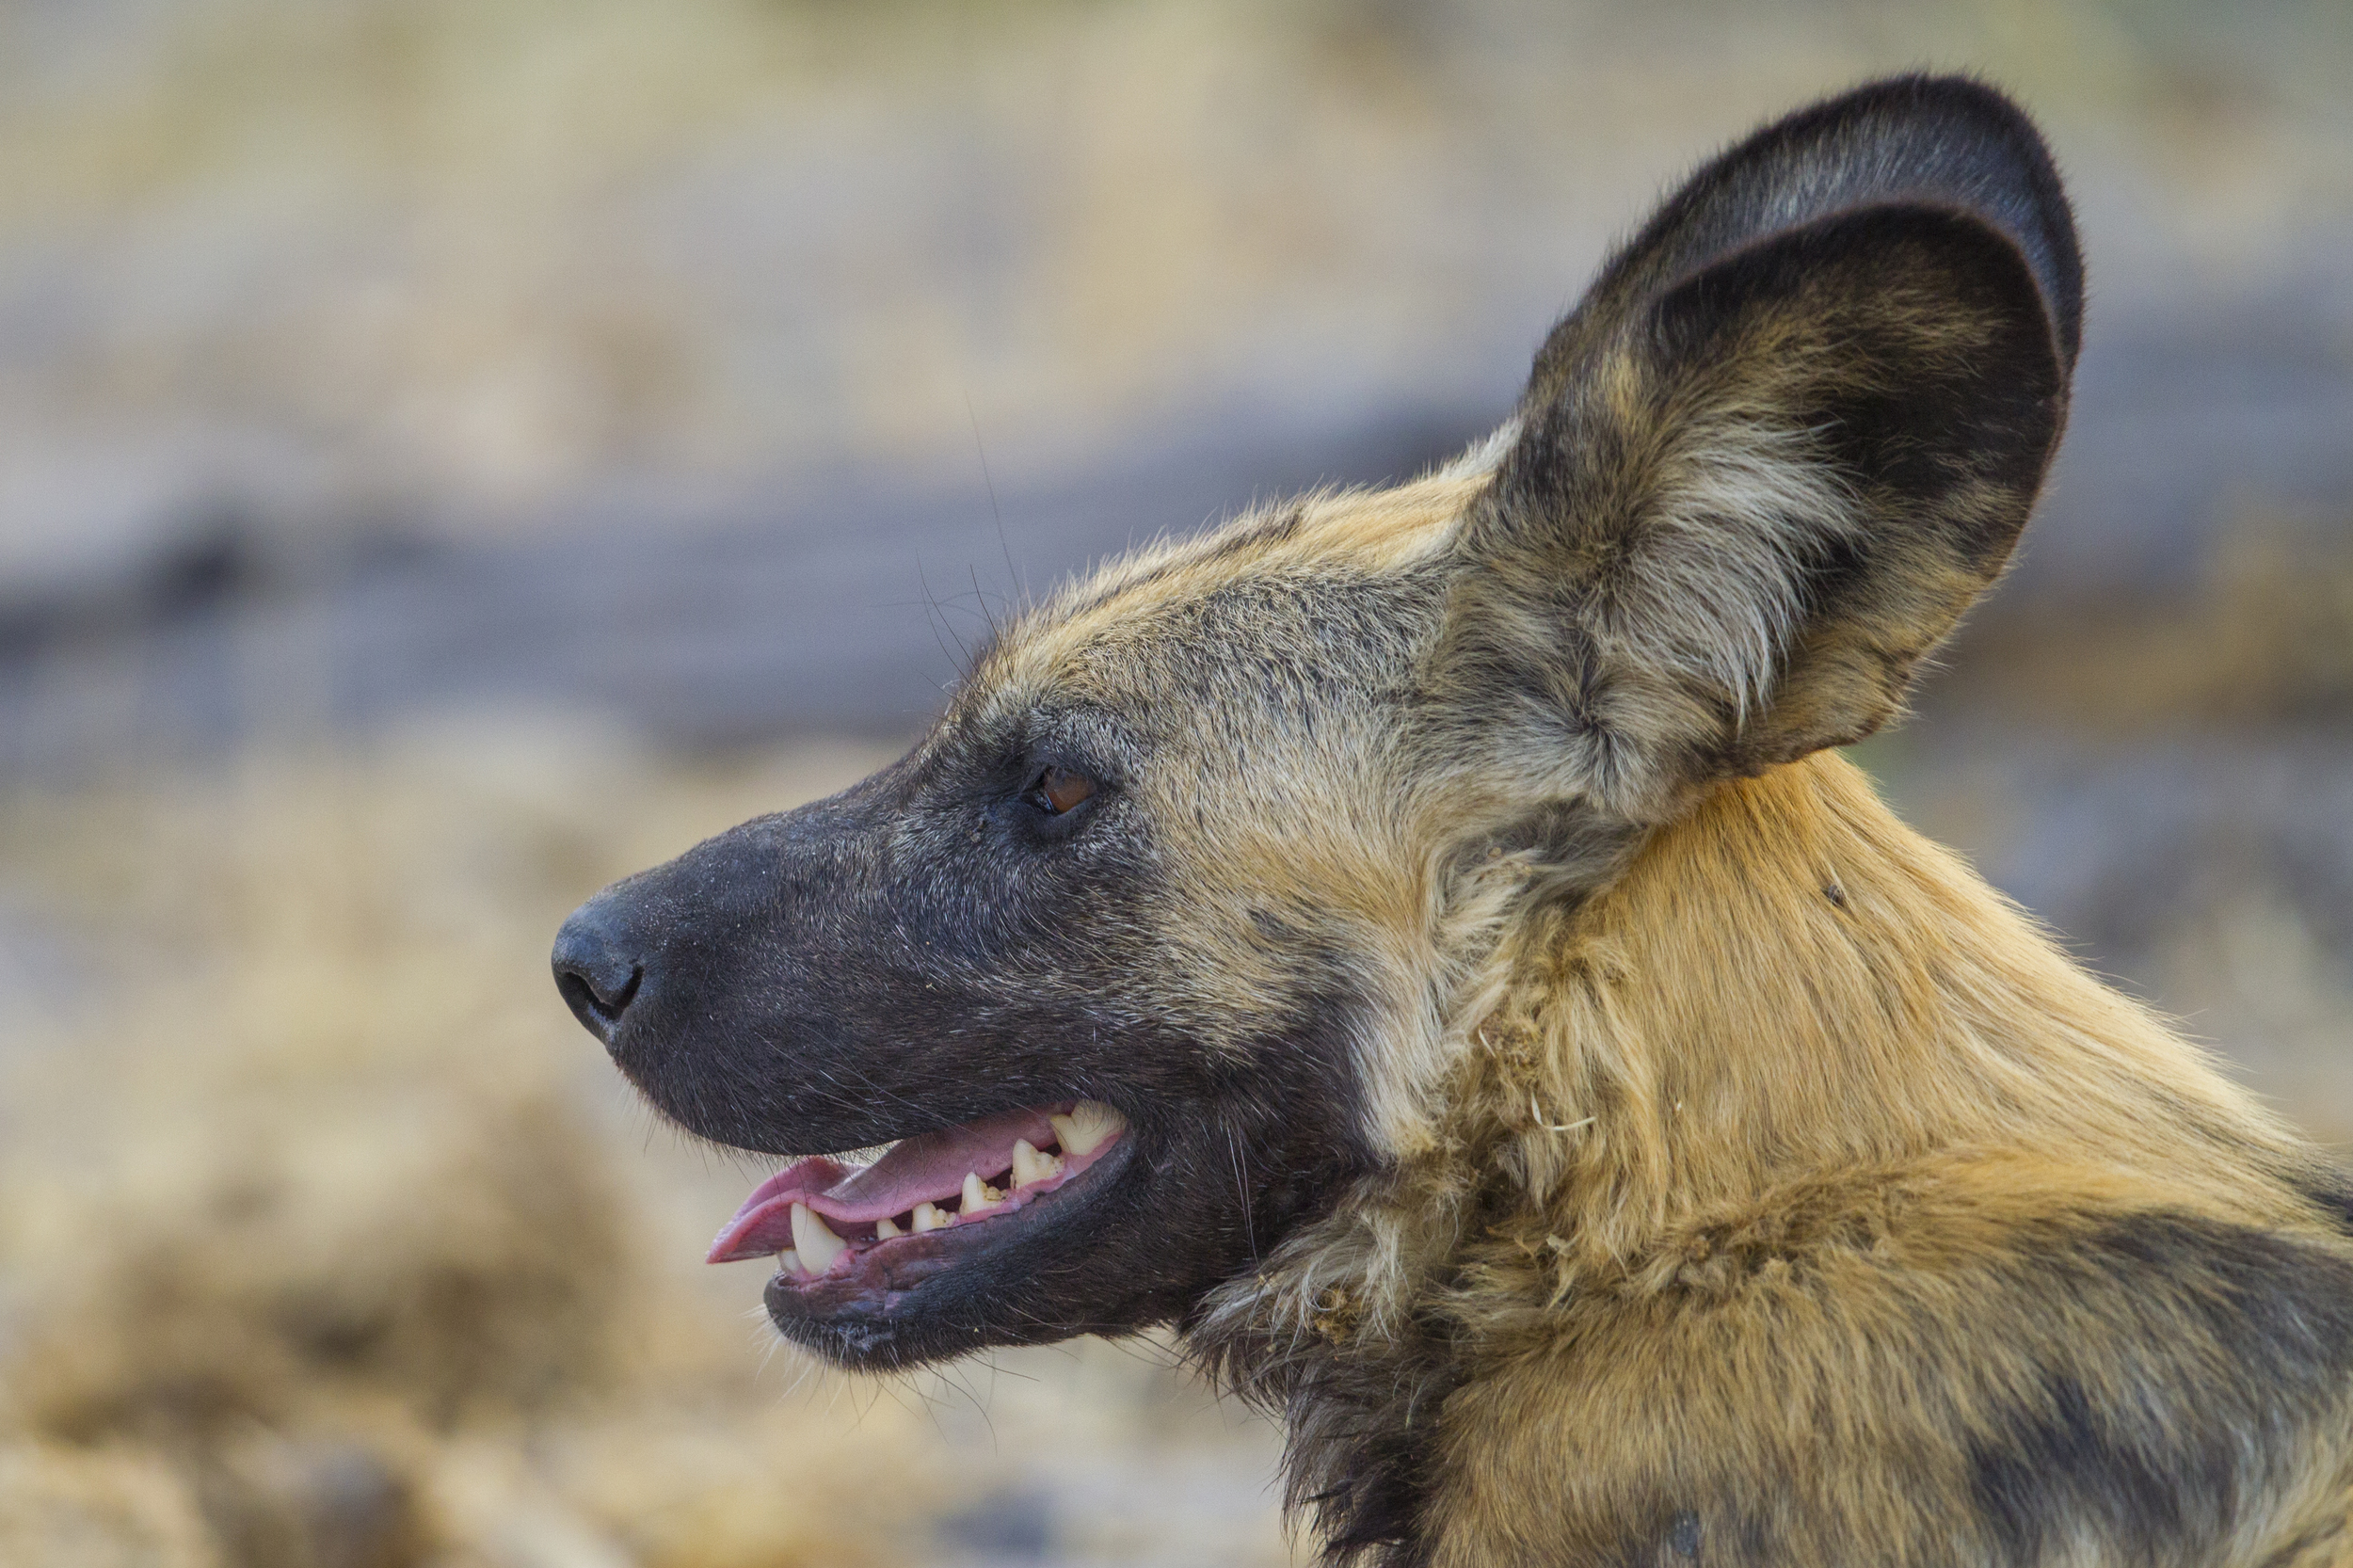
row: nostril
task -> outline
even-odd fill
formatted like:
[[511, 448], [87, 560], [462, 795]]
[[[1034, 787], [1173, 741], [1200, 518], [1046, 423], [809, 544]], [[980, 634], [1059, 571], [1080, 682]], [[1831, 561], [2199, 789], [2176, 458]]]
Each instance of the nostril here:
[[609, 996], [599, 992], [598, 1000], [616, 1016], [627, 1008], [639, 987], [643, 973], [642, 968], [632, 966], [623, 983]]
[[560, 995], [582, 1024], [609, 1046], [613, 1043], [623, 1015], [641, 988], [643, 967], [620, 948], [594, 917], [594, 904], [569, 920], [558, 936], [551, 960]]
[[608, 1039], [639, 986], [643, 971], [632, 966], [617, 986], [601, 985], [590, 972], [578, 968], [559, 968], [555, 977], [559, 991], [576, 1016], [594, 1032]]

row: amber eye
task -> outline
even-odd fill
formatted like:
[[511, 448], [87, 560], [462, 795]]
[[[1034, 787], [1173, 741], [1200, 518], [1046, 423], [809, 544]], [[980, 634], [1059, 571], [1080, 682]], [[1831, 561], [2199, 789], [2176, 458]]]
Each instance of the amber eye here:
[[1029, 793], [1029, 799], [1041, 809], [1052, 815], [1060, 815], [1076, 808], [1093, 795], [1096, 788], [1095, 781], [1084, 775], [1058, 767], [1047, 767]]

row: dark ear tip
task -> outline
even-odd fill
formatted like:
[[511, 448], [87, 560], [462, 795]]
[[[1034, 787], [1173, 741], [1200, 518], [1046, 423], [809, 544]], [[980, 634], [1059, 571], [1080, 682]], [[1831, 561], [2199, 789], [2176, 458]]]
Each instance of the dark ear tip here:
[[1585, 357], [1662, 294], [1730, 255], [1835, 214], [1895, 203], [1944, 206], [1972, 214], [2008, 236], [2025, 258], [2066, 373], [2072, 374], [2081, 337], [2083, 271], [2073, 219], [2052, 154], [2029, 117], [2004, 93], [1974, 76], [1919, 73], [1873, 81], [1797, 110], [1752, 134], [1699, 168], [1608, 262], [1577, 309], [1557, 325], [1536, 355], [1525, 403], [1545, 407], [1564, 393]]
[[1975, 74], [1913, 72], [1869, 82], [1794, 114], [1782, 125], [1793, 127], [1809, 120], [1864, 125], [1889, 141], [1926, 140], [1935, 144], [1961, 175], [1954, 197], [2007, 232], [2025, 254], [2049, 312], [2064, 364], [2071, 373], [2080, 348], [2085, 274], [2073, 216], [2053, 152], [2037, 122], [2016, 100], [1985, 79]]
[[1817, 108], [1879, 102], [1914, 109], [1939, 107], [2009, 120], [2031, 130], [2032, 120], [2012, 98], [1982, 76], [1967, 72], [1913, 72], [1875, 79], [1824, 100]]

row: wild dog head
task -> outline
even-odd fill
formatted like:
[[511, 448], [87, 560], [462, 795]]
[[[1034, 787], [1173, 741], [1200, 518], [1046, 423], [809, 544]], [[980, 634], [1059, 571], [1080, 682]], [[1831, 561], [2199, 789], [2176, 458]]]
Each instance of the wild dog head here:
[[[1705, 167], [1625, 245], [1544, 344], [1514, 420], [1458, 463], [1395, 490], [1312, 495], [1106, 568], [1007, 626], [906, 758], [832, 799], [749, 823], [600, 893], [566, 923], [553, 956], [562, 993], [635, 1085], [680, 1125], [722, 1144], [799, 1159], [763, 1187], [721, 1237], [714, 1257], [785, 1255], [766, 1304], [787, 1336], [847, 1364], [891, 1367], [989, 1346], [1176, 1320], [1428, 1135], [1421, 1108], [1475, 1018], [1479, 968], [1515, 920], [1603, 885], [1710, 787], [1868, 734], [1896, 712], [1913, 671], [2002, 567], [2023, 527], [2062, 426], [2082, 296], [2073, 226], [2042, 143], [2007, 100], [1964, 80], [1908, 78], [1869, 87], [1775, 123]], [[870, 1167], [825, 1156], [899, 1140]]]

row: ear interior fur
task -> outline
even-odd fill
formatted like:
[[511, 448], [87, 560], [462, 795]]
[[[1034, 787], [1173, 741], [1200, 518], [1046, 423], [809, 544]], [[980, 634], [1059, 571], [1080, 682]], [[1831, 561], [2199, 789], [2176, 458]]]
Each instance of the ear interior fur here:
[[[2064, 202], [2024, 175], [1986, 195], [1986, 178], [1921, 181], [1921, 194], [1809, 212], [1803, 202], [1856, 195], [1831, 180], [1805, 181], [1810, 159], [1851, 158], [1865, 131], [1907, 145], [1898, 115], [1876, 101], [1870, 115], [1797, 117], [1719, 161], [1662, 212], [1541, 351], [1514, 440], [1463, 537], [1467, 563], [1443, 660], [1444, 710], [1474, 750], [1502, 751], [1538, 794], [1579, 793], [1633, 821], [1663, 820], [1701, 786], [1867, 735], [1897, 711], [1914, 667], [2000, 570], [2025, 523], [2062, 427], [2080, 285]], [[1988, 94], [1969, 84], [1912, 84], [1936, 109], [1938, 130]], [[1708, 240], [1733, 241], [1727, 252], [1691, 259]]]

